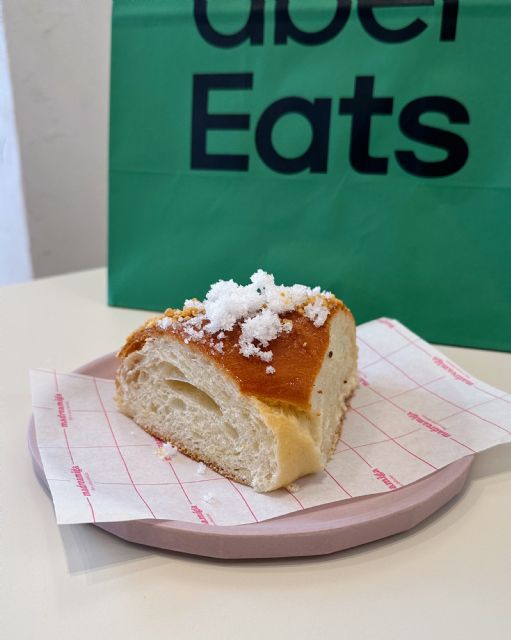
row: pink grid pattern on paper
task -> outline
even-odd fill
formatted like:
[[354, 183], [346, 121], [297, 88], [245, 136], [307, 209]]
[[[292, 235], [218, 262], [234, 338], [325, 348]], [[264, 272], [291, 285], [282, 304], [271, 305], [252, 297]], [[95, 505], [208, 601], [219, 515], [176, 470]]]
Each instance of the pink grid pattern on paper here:
[[511, 396], [476, 379], [396, 321], [383, 318], [363, 325], [357, 329], [360, 385], [352, 399], [337, 449], [324, 472], [300, 479], [291, 486], [268, 494], [258, 494], [248, 487], [236, 483], [178, 453], [167, 460], [157, 455], [161, 443], [142, 431], [115, 408], [113, 380], [37, 369], [31, 372], [33, 407], [38, 445], [59, 524], [140, 519], [172, 519], [212, 525], [231, 525], [257, 522], [302, 509], [359, 496], [395, 490], [431, 473], [462, 457], [511, 440]]

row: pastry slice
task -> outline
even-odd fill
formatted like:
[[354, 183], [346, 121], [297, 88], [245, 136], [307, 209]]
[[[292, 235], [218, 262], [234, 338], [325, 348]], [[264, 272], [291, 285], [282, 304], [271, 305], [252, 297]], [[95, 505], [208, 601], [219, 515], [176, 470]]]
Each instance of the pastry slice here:
[[130, 336], [119, 353], [120, 363], [116, 378], [117, 402], [120, 409], [147, 432], [173, 445], [186, 455], [209, 466], [228, 478], [253, 487], [256, 491], [267, 492], [289, 484], [302, 476], [323, 470], [333, 453], [339, 437], [348, 401], [357, 384], [357, 354], [354, 319], [348, 308], [330, 293], [298, 285], [287, 287], [275, 285], [273, 276], [259, 270], [245, 287], [230, 281], [221, 281], [212, 286], [204, 301], [188, 300], [182, 309], [168, 309], [163, 316], [152, 319]]

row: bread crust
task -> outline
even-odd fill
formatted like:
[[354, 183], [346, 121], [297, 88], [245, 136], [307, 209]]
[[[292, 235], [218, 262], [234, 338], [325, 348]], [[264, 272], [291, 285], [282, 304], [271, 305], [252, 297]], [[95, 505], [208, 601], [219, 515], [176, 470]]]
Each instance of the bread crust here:
[[297, 311], [283, 314], [281, 318], [293, 321], [293, 329], [288, 333], [283, 333], [270, 344], [273, 355], [271, 365], [276, 371], [272, 374], [265, 373], [268, 364], [255, 357], [247, 358], [240, 353], [238, 344], [241, 328], [238, 324], [222, 338], [223, 350], [220, 354], [214, 347], [214, 343], [209, 337], [202, 341], [192, 341], [179, 323], [172, 323], [166, 328], [161, 328], [158, 323], [162, 316], [150, 320], [130, 335], [118, 355], [122, 359], [132, 353], [141, 349], [148, 340], [159, 338], [177, 339], [186, 344], [191, 351], [197, 351], [215, 362], [230, 378], [234, 380], [242, 393], [258, 398], [268, 404], [287, 404], [306, 411], [311, 409], [311, 396], [315, 380], [324, 360], [329, 342], [331, 322], [336, 313], [343, 313], [350, 317], [354, 327], [354, 320], [350, 310], [340, 301], [335, 299], [332, 304], [332, 309], [325, 323], [320, 327], [316, 327], [312, 322]]

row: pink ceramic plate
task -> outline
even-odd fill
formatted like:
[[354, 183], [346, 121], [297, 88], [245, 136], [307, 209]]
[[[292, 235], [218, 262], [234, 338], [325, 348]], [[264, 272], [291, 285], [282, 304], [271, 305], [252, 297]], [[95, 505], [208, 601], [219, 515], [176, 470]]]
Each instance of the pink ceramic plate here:
[[[290, 557], [328, 554], [376, 540], [411, 529], [440, 508], [461, 491], [467, 479], [474, 456], [467, 456], [412, 484], [392, 492], [332, 503], [253, 524], [237, 526], [214, 526], [165, 520], [143, 520], [109, 523], [100, 523], [95, 525], [125, 540], [164, 549], [224, 559]], [[113, 378], [117, 364], [115, 354], [109, 354], [79, 368], [76, 372], [104, 378]], [[37, 476], [46, 484], [36, 440], [33, 417], [29, 424], [29, 446]]]

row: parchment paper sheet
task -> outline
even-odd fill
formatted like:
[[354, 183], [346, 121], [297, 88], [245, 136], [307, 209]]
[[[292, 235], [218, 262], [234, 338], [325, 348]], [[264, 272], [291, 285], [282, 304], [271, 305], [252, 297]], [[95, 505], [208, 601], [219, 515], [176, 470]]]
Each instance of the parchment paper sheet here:
[[325, 471], [299, 480], [292, 487], [267, 494], [258, 494], [250, 488], [233, 482], [180, 454], [163, 459], [160, 443], [119, 412], [113, 400], [114, 381], [73, 374], [42, 370], [31, 370], [31, 385], [37, 441], [59, 524], [116, 521], [153, 518], [168, 519], [219, 525], [234, 525], [260, 521], [314, 506], [364, 495], [396, 490], [429, 474], [462, 457], [511, 440], [511, 396], [476, 379], [395, 320], [382, 318], [357, 327], [360, 385], [353, 398], [336, 452]]

